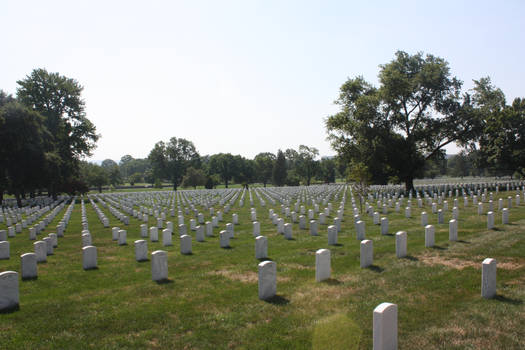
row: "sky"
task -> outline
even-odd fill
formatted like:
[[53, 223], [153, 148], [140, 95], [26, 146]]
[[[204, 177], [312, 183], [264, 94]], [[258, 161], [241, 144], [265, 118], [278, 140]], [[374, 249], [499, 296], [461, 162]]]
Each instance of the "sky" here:
[[[0, 66], [0, 89], [15, 95], [18, 80], [24, 79], [33, 69], [43, 68], [77, 80], [82, 85], [87, 115], [101, 136], [90, 160], [112, 159], [118, 162], [123, 155], [129, 154], [136, 158], [146, 157], [156, 142], [176, 137], [192, 141], [201, 155], [229, 152], [251, 158], [262, 151], [276, 153], [278, 149], [297, 148], [302, 144], [317, 148], [322, 156], [333, 155], [323, 121], [339, 109], [335, 104], [340, 86], [349, 78], [360, 76], [377, 86], [379, 66], [392, 60], [397, 50], [428, 53], [447, 59], [453, 74], [463, 81], [465, 92], [473, 86], [472, 80], [489, 75], [494, 85], [502, 89], [510, 104], [515, 97], [524, 97], [525, 65], [525, 1], [295, 1], [289, 0], [241, 1], [48, 1], [0, 0], [0, 28], [2, 35]], [[454, 146], [447, 148], [448, 153], [456, 153], [458, 149]]]

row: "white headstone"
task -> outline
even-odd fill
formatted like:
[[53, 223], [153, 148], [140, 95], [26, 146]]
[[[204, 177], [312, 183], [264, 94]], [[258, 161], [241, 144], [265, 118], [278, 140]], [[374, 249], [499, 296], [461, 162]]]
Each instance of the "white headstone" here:
[[158, 250], [151, 253], [152, 269], [152, 280], [156, 281], [160, 281], [168, 279], [168, 276], [167, 251]]
[[257, 221], [255, 221], [252, 223], [253, 227], [253, 235], [254, 237], [258, 237], [260, 234], [260, 223]]
[[148, 236], [148, 231], [147, 226], [146, 224], [142, 224], [140, 225], [141, 233], [141, 237], [143, 238], [147, 238]]
[[361, 220], [360, 220], [356, 222], [355, 227], [356, 225], [356, 229], [357, 239], [360, 240], [364, 240], [365, 238], [365, 222]]
[[490, 210], [487, 214], [487, 229], [493, 229], [494, 227], [494, 213], [491, 211]]
[[287, 223], [285, 224], [284, 225], [284, 235], [287, 240], [289, 240], [293, 239], [293, 232], [292, 225], [291, 223]]
[[141, 261], [146, 261], [148, 258], [148, 254], [147, 241], [145, 240], [137, 240], [134, 242], [135, 248], [135, 253], [136, 261], [140, 262]]
[[406, 257], [407, 253], [407, 232], [405, 231], [400, 231], [396, 233], [396, 255], [398, 258], [402, 258]]
[[38, 241], [33, 243], [36, 256], [37, 262], [46, 262], [47, 260], [47, 246], [45, 242], [43, 241]]
[[382, 219], [381, 217], [381, 234], [383, 235], [387, 235], [388, 233], [388, 219], [387, 217], [383, 217]]
[[299, 218], [299, 228], [302, 229], [306, 229], [306, 217], [304, 215], [300, 215]]
[[222, 248], [229, 248], [230, 246], [229, 242], [230, 238], [230, 237], [229, 233], [225, 230], [221, 230], [219, 234], [220, 246]]
[[481, 293], [483, 298], [490, 299], [496, 296], [496, 283], [497, 263], [495, 259], [489, 258], [485, 258], [482, 264], [482, 289]]
[[156, 226], [153, 226], [149, 228], [150, 234], [150, 241], [153, 242], [158, 242], [159, 238], [158, 229]]
[[256, 259], [266, 259], [268, 255], [267, 250], [267, 238], [264, 236], [257, 236], [255, 240], [255, 255]]
[[425, 247], [433, 247], [435, 243], [435, 229], [433, 225], [427, 225], [425, 228]]
[[508, 224], [509, 222], [509, 212], [508, 208], [503, 208], [502, 211], [502, 224]]
[[457, 241], [458, 239], [458, 228], [457, 221], [454, 219], [453, 219], [449, 221], [449, 240], [452, 241]]
[[22, 279], [32, 279], [37, 278], [37, 258], [35, 253], [26, 253], [21, 255], [21, 271]]
[[428, 225], [428, 214], [426, 212], [422, 212], [421, 215], [421, 224], [423, 227], [427, 225]]
[[2, 241], [0, 241], [0, 260], [3, 259], [9, 259], [10, 257], [10, 242], [6, 240]]
[[328, 232], [328, 244], [331, 245], [336, 245], [338, 241], [338, 236], [337, 227], [334, 225], [330, 225], [327, 230]]
[[365, 268], [371, 266], [373, 263], [373, 241], [364, 239], [360, 243], [360, 266], [361, 268]]
[[0, 311], [4, 311], [16, 309], [19, 307], [19, 288], [18, 273], [13, 271], [6, 271], [1, 273], [0, 274]]
[[206, 232], [206, 236], [210, 237], [213, 236], [213, 230], [212, 223], [208, 221], [205, 222]]
[[128, 244], [126, 242], [127, 234], [126, 230], [119, 230], [118, 233], [119, 234], [118, 239], [118, 244], [120, 245], [124, 245]]
[[97, 267], [97, 248], [94, 246], [87, 246], [82, 248], [83, 264], [83, 268], [84, 270], [93, 269]]
[[315, 276], [317, 283], [330, 278], [331, 273], [331, 254], [330, 250], [326, 249], [319, 249], [316, 253], [316, 269]]
[[373, 350], [396, 350], [398, 347], [397, 335], [398, 337], [397, 314], [397, 305], [389, 303], [382, 303], [375, 308], [373, 312]]
[[118, 227], [113, 227], [112, 230], [112, 240], [118, 240], [118, 231], [121, 229]]
[[258, 266], [258, 283], [259, 299], [264, 300], [270, 299], [276, 295], [276, 263], [272, 261], [263, 261]]
[[172, 234], [171, 230], [167, 229], [162, 230], [163, 246], [172, 246]]
[[318, 234], [317, 221], [315, 220], [310, 220], [310, 234], [313, 236], [317, 236]]
[[180, 237], [180, 248], [181, 254], [192, 254], [192, 243], [191, 236], [187, 235], [184, 235]]

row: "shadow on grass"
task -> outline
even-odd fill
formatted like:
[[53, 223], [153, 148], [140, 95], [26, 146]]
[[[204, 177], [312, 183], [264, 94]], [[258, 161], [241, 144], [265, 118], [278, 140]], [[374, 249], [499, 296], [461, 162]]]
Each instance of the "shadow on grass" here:
[[182, 255], [188, 255], [186, 256], [195, 255], [191, 252], [187, 252], [189, 253], [182, 253]]
[[418, 261], [420, 260], [416, 257], [411, 255], [407, 255], [403, 258], [411, 261]]
[[25, 282], [30, 281], [36, 281], [38, 278], [38, 276], [33, 276], [35, 277], [25, 277], [20, 279]]
[[161, 285], [166, 284], [170, 284], [174, 282], [173, 280], [169, 279], [161, 279], [163, 280], [154, 281], [158, 284]]
[[370, 270], [374, 272], [380, 273], [384, 271], [384, 269], [376, 265], [371, 265], [368, 267], [366, 267]]
[[14, 306], [1, 310], [0, 309], [0, 314], [6, 314], [13, 313], [20, 310], [20, 306], [17, 304], [18, 305]]
[[230, 246], [229, 246], [225, 246], [227, 247], [222, 247], [222, 249], [226, 249], [229, 250], [234, 248]]
[[493, 227], [492, 230], [495, 231], [503, 231], [503, 230], [497, 227]]
[[438, 250], [447, 250], [448, 248], [449, 247], [444, 247], [436, 245], [432, 246], [434, 247], [430, 247], [433, 249]]
[[287, 240], [292, 241], [296, 241], [296, 238], [290, 237], [292, 238], [284, 238]]
[[290, 303], [289, 299], [279, 295], [276, 295], [268, 299], [264, 300], [266, 302], [275, 305], [286, 305]]
[[84, 269], [86, 271], [94, 271], [99, 270], [99, 267], [97, 266], [93, 267], [90, 268]]
[[463, 240], [457, 240], [458, 243], [468, 244], [472, 243], [471, 242]]
[[497, 294], [493, 299], [498, 301], [514, 305], [519, 305], [523, 304], [523, 301], [520, 299], [515, 299], [506, 297], [503, 295]]
[[345, 246], [343, 244], [339, 243], [336, 243], [334, 244], [331, 245], [334, 246], [340, 247]]
[[329, 278], [324, 280], [321, 282], [329, 285], [338, 285], [342, 284], [342, 282], [336, 279], [332, 278]]
[[150, 261], [150, 259], [146, 258], [147, 259], [138, 260], [137, 262], [141, 263]]
[[267, 261], [271, 261], [273, 260], [269, 257], [265, 257], [267, 258], [262, 258], [256, 259], [261, 262]]
[[385, 234], [383, 235], [385, 236], [396, 236], [392, 233], [387, 233]]

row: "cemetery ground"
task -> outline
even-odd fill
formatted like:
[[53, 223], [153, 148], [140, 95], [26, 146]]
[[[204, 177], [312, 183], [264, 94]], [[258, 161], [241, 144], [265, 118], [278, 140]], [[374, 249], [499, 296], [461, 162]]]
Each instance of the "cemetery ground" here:
[[[379, 225], [373, 225], [371, 216], [360, 214], [366, 225], [366, 238], [373, 240], [373, 266], [360, 269], [360, 247], [355, 230], [349, 192], [337, 245], [327, 245], [327, 225], [319, 225], [319, 236], [311, 236], [308, 229], [299, 229], [299, 223], [293, 223], [293, 240], [286, 240], [268, 218], [268, 209], [272, 208], [282, 217], [280, 206], [262, 205], [255, 199], [254, 204], [262, 234], [268, 238], [268, 258], [277, 263], [277, 296], [267, 301], [258, 300], [257, 273], [259, 260], [255, 259], [249, 200], [241, 208], [237, 199], [211, 236], [200, 242], [195, 241], [195, 232], [189, 229], [189, 221], [194, 215], [184, 215], [192, 241], [192, 255], [181, 255], [176, 216], [165, 219], [174, 223], [173, 246], [163, 247], [160, 231], [158, 243], [147, 240], [149, 254], [158, 249], [168, 252], [168, 280], [159, 284], [151, 280], [151, 260], [136, 263], [133, 241], [140, 239], [140, 221], [132, 217], [127, 227], [99, 205], [110, 221], [110, 228], [104, 228], [89, 201], [85, 200], [90, 232], [98, 253], [98, 269], [82, 270], [80, 205], [77, 201], [65, 233], [47, 262], [38, 264], [38, 279], [20, 282], [20, 310], [0, 314], [0, 347], [4, 349], [39, 348], [183, 348], [307, 349], [372, 348], [372, 312], [382, 301], [398, 304], [399, 349], [524, 349], [525, 343], [525, 205], [512, 205], [509, 225], [501, 225], [501, 212], [497, 210], [497, 199], [514, 196], [515, 192], [494, 193], [495, 230], [487, 230], [486, 202], [484, 214], [479, 215], [471, 200], [466, 208], [459, 196], [458, 242], [449, 241], [449, 220], [452, 215], [452, 198], [444, 217], [444, 224], [437, 224], [437, 216], [425, 202], [421, 209], [412, 201], [412, 218], [406, 219], [403, 208], [399, 213], [388, 207], [389, 230], [389, 235], [381, 235]], [[10, 240], [10, 260], [0, 260], [0, 271], [20, 271], [20, 254], [34, 251], [25, 229]], [[481, 262], [488, 257], [497, 259], [497, 296], [489, 300], [481, 298]], [[322, 247], [331, 250], [331, 278], [322, 282], [315, 281], [315, 252]], [[228, 250], [219, 247], [219, 233], [231, 219], [234, 212], [240, 217]], [[423, 210], [429, 214], [429, 224], [435, 225], [435, 247], [425, 249], [425, 232], [420, 215]], [[408, 255], [404, 258], [396, 258], [396, 231], [408, 231]], [[119, 246], [112, 238], [111, 229], [114, 225], [127, 230], [127, 245]], [[43, 237], [52, 232], [63, 214], [64, 209], [38, 237]], [[332, 224], [338, 201], [326, 222]], [[150, 215], [148, 227], [156, 225], [155, 218]], [[197, 208], [211, 221], [208, 210]], [[0, 223], [0, 229], [6, 229], [5, 223]]]

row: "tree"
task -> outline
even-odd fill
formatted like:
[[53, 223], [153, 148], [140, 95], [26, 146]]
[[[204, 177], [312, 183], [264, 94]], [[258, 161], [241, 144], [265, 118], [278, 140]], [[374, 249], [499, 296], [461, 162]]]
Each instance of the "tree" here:
[[206, 181], [206, 176], [203, 170], [201, 169], [196, 169], [192, 167], [187, 167], [185, 175], [182, 181], [182, 186], [185, 187], [193, 187], [196, 189], [197, 186], [201, 186], [205, 185]]
[[128, 177], [130, 185], [133, 186], [137, 183], [142, 182], [143, 178], [143, 176], [141, 173], [135, 172], [137, 173], [134, 173]]
[[253, 183], [256, 177], [255, 163], [253, 160], [247, 159], [239, 155], [234, 156], [234, 161], [233, 182], [241, 184], [245, 187], [249, 187], [247, 185]]
[[211, 155], [209, 164], [210, 166], [210, 174], [215, 174], [219, 175], [221, 180], [225, 183], [225, 187], [228, 188], [229, 181], [237, 170], [236, 165], [239, 163], [236, 163], [234, 156], [229, 153], [226, 154], [222, 153]]
[[88, 185], [97, 188], [98, 192], [102, 192], [102, 187], [109, 184], [108, 172], [101, 166], [94, 163], [90, 163], [85, 161], [80, 161], [80, 176]]
[[363, 163], [378, 182], [386, 183], [389, 177], [395, 176], [405, 182], [407, 192], [413, 189], [413, 178], [422, 175], [426, 159], [431, 158], [449, 144], [466, 142], [474, 138], [479, 124], [478, 116], [473, 111], [472, 105], [468, 94], [461, 95], [461, 81], [451, 76], [448, 64], [444, 59], [420, 53], [411, 55], [398, 50], [393, 61], [380, 66], [379, 78], [380, 84], [379, 88], [375, 88], [361, 77], [350, 79], [341, 86], [339, 99], [335, 102], [342, 107], [340, 112], [327, 118], [326, 125], [333, 148], [348, 161]]
[[159, 180], [163, 178], [169, 179], [172, 182], [174, 191], [179, 186], [186, 171], [189, 166], [193, 166], [197, 167], [200, 163], [199, 159], [200, 157], [192, 142], [181, 138], [172, 137], [167, 144], [161, 141], [156, 144], [149, 154], [148, 158], [153, 168], [154, 177]]
[[284, 153], [280, 150], [278, 150], [277, 156], [276, 160], [274, 164], [272, 173], [273, 183], [277, 186], [282, 186], [285, 184], [287, 177], [287, 172], [286, 159]]
[[34, 190], [42, 187], [42, 179], [45, 179], [46, 165], [47, 158], [52, 156], [44, 152], [45, 144], [45, 139], [50, 136], [44, 126], [44, 121], [41, 115], [16, 102], [7, 102], [0, 110], [0, 119], [1, 123], [0, 134], [0, 140], [2, 140], [2, 146], [0, 149], [0, 166], [1, 176], [0, 183], [5, 188], [0, 188], [2, 195], [6, 186], [8, 191], [14, 194], [17, 201], [17, 205], [21, 208], [22, 204], [21, 199], [28, 192], [34, 192]]
[[348, 172], [347, 181], [352, 183], [352, 188], [354, 193], [358, 196], [360, 205], [360, 212], [363, 213], [363, 203], [367, 197], [371, 178], [371, 174], [369, 171], [367, 166], [363, 163], [352, 162], [348, 168]]
[[315, 159], [319, 154], [319, 152], [316, 148], [303, 145], [299, 146], [298, 158], [297, 162], [296, 171], [298, 175], [305, 179], [307, 186], [309, 186], [312, 178], [316, 172], [317, 166], [318, 165]]
[[17, 93], [18, 99], [27, 107], [40, 113], [44, 118], [44, 124], [51, 136], [51, 141], [46, 144], [45, 152], [54, 152], [60, 161], [47, 168], [54, 172], [47, 177], [47, 189], [56, 197], [61, 187], [78, 173], [79, 161], [81, 157], [90, 155], [99, 137], [96, 133], [96, 127], [86, 118], [84, 101], [81, 97], [83, 88], [77, 81], [55, 73], [49, 73], [44, 69], [36, 69], [23, 80], [17, 81], [18, 86]]
[[327, 183], [335, 183], [336, 179], [336, 163], [334, 159], [328, 158], [322, 158], [319, 164], [318, 171], [318, 178], [324, 182]]
[[255, 167], [258, 180], [263, 183], [264, 187], [266, 187], [266, 184], [271, 181], [272, 177], [273, 167], [276, 157], [273, 153], [266, 152], [264, 153], [260, 153], [256, 155], [254, 159], [255, 163]]
[[506, 105], [504, 94], [500, 89], [492, 85], [489, 77], [485, 77], [479, 80], [474, 80], [475, 85], [472, 99], [477, 112], [483, 121], [477, 142], [469, 144], [474, 151], [478, 145], [480, 153], [477, 159], [480, 167], [491, 167], [497, 174], [506, 175], [511, 175], [515, 172], [525, 177], [525, 100], [517, 97], [510, 106]]

